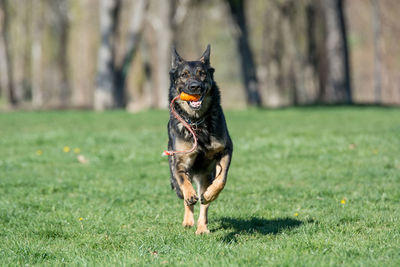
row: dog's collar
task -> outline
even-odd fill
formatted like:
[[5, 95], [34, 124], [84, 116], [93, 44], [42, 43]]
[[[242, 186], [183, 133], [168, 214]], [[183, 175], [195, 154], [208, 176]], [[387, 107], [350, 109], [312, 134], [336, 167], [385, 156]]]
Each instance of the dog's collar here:
[[191, 126], [193, 130], [197, 130], [201, 127], [198, 127], [205, 121], [206, 117], [201, 118], [203, 119], [197, 120], [193, 120], [189, 118], [185, 119], [186, 122]]

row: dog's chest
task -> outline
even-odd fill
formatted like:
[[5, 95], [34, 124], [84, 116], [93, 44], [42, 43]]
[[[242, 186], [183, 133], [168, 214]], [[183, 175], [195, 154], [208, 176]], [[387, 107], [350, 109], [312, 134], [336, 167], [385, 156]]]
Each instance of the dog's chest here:
[[220, 157], [222, 153], [225, 149], [225, 144], [219, 140], [214, 137], [210, 137], [209, 140], [210, 142], [200, 144], [198, 148], [196, 158], [194, 162], [192, 167], [195, 172], [209, 172], [216, 168], [215, 167], [216, 162]]
[[219, 155], [224, 151], [226, 145], [224, 141], [216, 138], [217, 137], [212, 136], [210, 137], [209, 138], [209, 143], [205, 143], [204, 145], [205, 151], [205, 156], [208, 158], [215, 158]]

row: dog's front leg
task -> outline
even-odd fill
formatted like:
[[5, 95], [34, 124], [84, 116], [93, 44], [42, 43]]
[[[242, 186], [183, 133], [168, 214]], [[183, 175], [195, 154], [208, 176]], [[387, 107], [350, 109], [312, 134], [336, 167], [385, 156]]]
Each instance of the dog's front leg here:
[[184, 198], [184, 201], [187, 206], [192, 206], [198, 201], [198, 197], [192, 185], [191, 180], [189, 176], [188, 171], [194, 162], [195, 156], [194, 154], [186, 154], [182, 155], [175, 155], [176, 168], [175, 169], [175, 176]]
[[212, 183], [207, 189], [201, 196], [201, 203], [203, 204], [207, 204], [215, 200], [224, 187], [226, 183], [227, 175], [230, 164], [232, 154], [230, 150], [229, 152], [222, 156], [218, 163], [217, 161], [216, 168], [216, 176]]
[[194, 205], [198, 201], [198, 197], [193, 187], [186, 170], [178, 170], [177, 177], [178, 183], [183, 194], [184, 200], [186, 205], [190, 206]]
[[190, 227], [194, 226], [194, 207], [192, 204], [191, 206], [187, 205], [185, 201], [184, 202], [184, 206], [185, 210], [184, 217], [182, 224], [185, 227]]
[[182, 224], [185, 227], [192, 227], [194, 224], [194, 215], [193, 213], [194, 209], [194, 205], [198, 201], [198, 197], [190, 181], [188, 174], [186, 170], [185, 164], [179, 164], [178, 162], [177, 167], [177, 171], [176, 178], [184, 198], [184, 203], [185, 209], [184, 218]]
[[[207, 226], [208, 222], [208, 209], [210, 204], [206, 204], [201, 204], [200, 207], [200, 211], [198, 219], [197, 226], [196, 234], [207, 234], [211, 231], [209, 231]], [[210, 184], [209, 181], [209, 177], [205, 176], [201, 176], [203, 177], [198, 177], [199, 185], [199, 194], [202, 195], [207, 189]]]

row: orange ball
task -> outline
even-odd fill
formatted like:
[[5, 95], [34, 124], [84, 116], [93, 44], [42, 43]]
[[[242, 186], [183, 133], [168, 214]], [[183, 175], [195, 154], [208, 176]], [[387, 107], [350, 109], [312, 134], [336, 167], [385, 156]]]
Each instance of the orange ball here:
[[183, 91], [180, 95], [180, 99], [184, 101], [197, 101], [199, 100], [201, 96], [197, 94], [192, 95], [184, 93]]

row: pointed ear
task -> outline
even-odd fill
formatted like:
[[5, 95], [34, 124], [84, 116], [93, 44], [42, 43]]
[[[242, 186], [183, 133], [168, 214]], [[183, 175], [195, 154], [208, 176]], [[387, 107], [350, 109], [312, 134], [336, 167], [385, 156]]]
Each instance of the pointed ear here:
[[199, 60], [200, 61], [205, 64], [208, 65], [210, 65], [210, 44], [208, 44], [206, 49], [205, 51]]
[[185, 61], [181, 56], [177, 53], [176, 48], [174, 48], [172, 54], [171, 68], [173, 69], [177, 68], [177, 66]]

